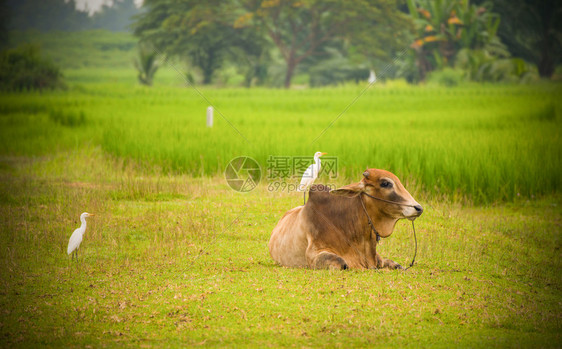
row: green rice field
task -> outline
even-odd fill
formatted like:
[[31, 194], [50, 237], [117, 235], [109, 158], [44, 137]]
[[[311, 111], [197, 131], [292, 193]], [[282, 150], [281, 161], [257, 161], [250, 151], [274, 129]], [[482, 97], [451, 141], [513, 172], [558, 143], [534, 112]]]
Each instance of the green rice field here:
[[[98, 145], [109, 154], [159, 168], [166, 172], [203, 176], [222, 173], [231, 159], [243, 155], [255, 158], [265, 170], [269, 156], [310, 156], [319, 150], [338, 159], [338, 177], [352, 181], [367, 167], [383, 168], [394, 172], [424, 192], [482, 203], [511, 200], [518, 196], [531, 197], [555, 192], [560, 189], [562, 168], [561, 111], [562, 90], [555, 84], [520, 86], [471, 85], [457, 88], [396, 86], [374, 86], [346, 110], [349, 105], [364, 89], [364, 84], [332, 88], [297, 90], [218, 88], [195, 89], [181, 86], [182, 81], [155, 88], [140, 87], [117, 72], [113, 82], [93, 82], [73, 85], [67, 91], [0, 96], [2, 135], [0, 150], [6, 154], [37, 155], [57, 149], [69, 149], [84, 141]], [[214, 128], [207, 128], [205, 122], [206, 109], [211, 103], [215, 108]], [[72, 76], [77, 82], [89, 78], [102, 79], [95, 72]], [[23, 132], [30, 136], [22, 142]], [[106, 73], [106, 81], [114, 75]]]

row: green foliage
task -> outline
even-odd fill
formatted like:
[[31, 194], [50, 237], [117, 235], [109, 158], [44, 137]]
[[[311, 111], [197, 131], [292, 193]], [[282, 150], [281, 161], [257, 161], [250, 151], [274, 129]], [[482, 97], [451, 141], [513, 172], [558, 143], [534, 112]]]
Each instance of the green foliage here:
[[59, 68], [49, 60], [41, 57], [40, 51], [37, 47], [29, 45], [25, 45], [18, 48], [4, 51], [0, 53], [0, 90], [9, 91], [36, 90], [53, 89], [62, 86], [62, 74]]
[[[327, 67], [334, 64], [330, 50], [336, 49], [350, 61], [346, 70], [356, 67], [379, 70], [382, 65], [386, 78], [402, 77], [412, 82], [423, 81], [429, 72], [447, 67], [458, 68], [457, 57], [461, 51], [470, 50], [482, 64], [475, 68], [473, 62], [466, 68], [468, 77], [479, 76], [478, 81], [529, 81], [535, 79], [534, 69], [522, 62], [508, 59], [513, 56], [535, 65], [541, 77], [551, 77], [562, 56], [560, 16], [562, 9], [559, 1], [546, 0], [539, 3], [531, 0], [502, 1], [424, 0], [379, 0], [352, 2], [339, 0], [321, 1], [276, 0], [206, 1], [146, 0], [142, 11], [136, 8], [133, 0], [119, 0], [106, 2], [100, 11], [89, 17], [85, 12], [76, 11], [75, 1], [49, 0], [38, 2], [30, 0], [4, 0], [2, 14], [5, 18], [0, 27], [0, 45], [9, 46], [7, 29], [52, 31], [61, 30], [46, 38], [45, 33], [32, 32], [24, 34], [17, 32], [11, 46], [24, 42], [45, 42], [44, 50], [61, 66], [75, 68], [99, 65], [112, 66], [130, 64], [136, 43], [123, 36], [116, 43], [103, 32], [71, 33], [67, 31], [101, 28], [124, 31], [134, 16], [134, 32], [144, 41], [150, 42], [161, 52], [185, 65], [191, 76], [208, 84], [214, 81], [222, 85], [234, 74], [242, 86], [289, 86], [296, 74], [300, 85], [309, 78], [316, 86], [346, 78], [356, 80], [356, 74], [318, 69], [323, 62]], [[410, 41], [412, 48], [404, 57], [403, 51]], [[52, 45], [65, 44], [52, 49]]]
[[538, 79], [537, 69], [519, 58], [500, 58], [490, 55], [486, 50], [473, 50], [463, 49], [457, 54], [455, 67], [464, 71], [467, 78], [473, 81], [484, 82], [530, 82]]
[[353, 45], [365, 58], [372, 59], [389, 59], [393, 51], [400, 47], [400, 39], [409, 27], [409, 22], [398, 9], [396, 1], [390, 0], [382, 0], [366, 2], [353, 2], [337, 0], [325, 1], [286, 1], [275, 0], [262, 2], [248, 1], [242, 1], [243, 5], [247, 12], [240, 16], [237, 20], [237, 25], [246, 25], [255, 27], [267, 34], [278, 50], [286, 64], [284, 83], [285, 88], [290, 87], [293, 76], [301, 63], [315, 56], [326, 54], [326, 49], [344, 41]]
[[521, 58], [536, 65], [540, 76], [550, 78], [554, 73], [556, 66], [562, 63], [562, 22], [560, 18], [562, 14], [562, 2], [555, 0], [544, 0], [540, 1], [526, 0], [495, 0], [493, 9], [500, 14], [502, 19], [497, 34], [506, 45], [513, 56]]
[[[380, 0], [368, 2], [348, 2], [339, 0], [323, 1], [220, 1], [202, 2], [154, 0], [146, 0], [144, 4], [146, 10], [135, 22], [135, 33], [143, 40], [149, 41], [165, 54], [189, 58], [189, 62], [202, 71], [204, 84], [210, 83], [215, 72], [222, 67], [226, 59], [244, 67], [245, 85], [250, 86], [255, 78], [259, 86], [266, 80], [269, 58], [277, 53], [271, 54], [269, 41], [275, 46], [281, 59], [285, 62], [284, 86], [288, 88], [298, 68], [314, 56], [325, 54], [327, 48], [344, 42], [354, 46], [360, 60], [389, 59], [401, 44], [402, 33], [409, 28], [409, 20], [399, 11], [395, 0]], [[371, 35], [375, 30], [378, 35]]]
[[236, 36], [240, 33], [231, 26], [234, 20], [231, 3], [222, 1], [182, 1], [148, 0], [143, 3], [146, 10], [140, 14], [134, 24], [134, 32], [140, 39], [153, 45], [157, 50], [170, 56], [178, 56], [182, 59], [189, 58], [190, 63], [201, 70], [203, 77], [203, 84], [210, 84], [217, 69], [221, 67], [230, 48], [238, 42]]
[[430, 71], [453, 66], [457, 55], [460, 50], [480, 50], [493, 57], [505, 57], [510, 55], [497, 36], [497, 31], [500, 21], [499, 16], [491, 11], [491, 3], [485, 2], [481, 5], [472, 4], [468, 1], [448, 0], [439, 1], [427, 0], [407, 0], [410, 15], [414, 18], [417, 32], [415, 41], [412, 46], [416, 59], [410, 62], [419, 72], [415, 76], [410, 74], [410, 78], [418, 78], [423, 81]]
[[158, 56], [157, 52], [149, 45], [143, 44], [139, 44], [138, 51], [138, 57], [134, 61], [134, 65], [138, 72], [138, 79], [140, 83], [144, 85], [151, 86], [155, 74], [159, 67], [157, 60]]
[[447, 67], [441, 70], [431, 72], [428, 77], [429, 83], [434, 82], [442, 86], [451, 87], [459, 85], [464, 79], [465, 73], [461, 70], [456, 70]]
[[352, 80], [356, 82], [367, 80], [369, 73], [369, 69], [364, 66], [352, 64], [348, 58], [342, 56], [341, 52], [335, 49], [331, 50], [326, 50], [331, 54], [331, 58], [322, 60], [308, 70], [310, 78], [309, 86], [313, 87], [340, 84]]

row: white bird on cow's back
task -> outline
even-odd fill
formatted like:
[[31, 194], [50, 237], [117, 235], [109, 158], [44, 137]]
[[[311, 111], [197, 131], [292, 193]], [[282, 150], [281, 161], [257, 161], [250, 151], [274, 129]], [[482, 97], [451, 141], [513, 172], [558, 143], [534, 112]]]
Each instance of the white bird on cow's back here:
[[86, 223], [86, 218], [95, 215], [85, 212], [80, 215], [81, 226], [74, 231], [71, 236], [69, 240], [67, 251], [68, 255], [73, 254], [72, 258], [74, 257], [74, 253], [76, 254], [76, 258], [78, 261], [78, 249], [83, 239], [83, 236], [85, 232], [87, 224]]
[[309, 166], [306, 170], [303, 175], [299, 186], [296, 191], [303, 191], [303, 206], [306, 202], [306, 190], [311, 187], [314, 182], [318, 176], [321, 168], [321, 162], [320, 157], [327, 154], [322, 152], [316, 152], [314, 156], [314, 163]]

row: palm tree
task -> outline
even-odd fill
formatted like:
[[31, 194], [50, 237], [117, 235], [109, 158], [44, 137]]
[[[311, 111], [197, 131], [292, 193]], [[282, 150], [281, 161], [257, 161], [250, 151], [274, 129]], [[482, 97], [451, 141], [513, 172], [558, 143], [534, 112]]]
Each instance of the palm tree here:
[[144, 44], [139, 43], [138, 52], [138, 56], [134, 61], [134, 65], [138, 72], [138, 79], [140, 83], [144, 85], [151, 86], [155, 74], [159, 67], [157, 60], [157, 53], [150, 45]]
[[462, 1], [456, 0], [407, 0], [409, 11], [414, 20], [417, 31], [416, 38], [412, 46], [416, 54], [416, 65], [419, 70], [419, 75], [422, 81], [426, 74], [432, 70], [453, 66], [458, 52], [464, 49], [473, 50], [484, 50], [493, 56], [509, 56], [508, 52], [497, 36], [497, 32], [500, 20], [498, 15], [490, 11], [489, 4], [478, 5], [470, 4], [469, 0]]

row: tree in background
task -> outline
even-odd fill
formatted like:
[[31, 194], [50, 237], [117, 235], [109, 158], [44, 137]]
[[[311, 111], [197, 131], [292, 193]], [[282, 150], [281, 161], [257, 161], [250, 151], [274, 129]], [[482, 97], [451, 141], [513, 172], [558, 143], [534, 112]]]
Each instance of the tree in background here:
[[[348, 40], [350, 44], [355, 43], [365, 51], [374, 55], [378, 54], [382, 51], [389, 52], [391, 48], [396, 47], [397, 42], [389, 39], [392, 35], [392, 31], [399, 32], [400, 24], [407, 21], [399, 11], [396, 1], [388, 0], [355, 1], [331, 0], [311, 0], [307, 1], [293, 0], [249, 0], [241, 2], [247, 12], [237, 19], [238, 26], [248, 23], [261, 30], [270, 38], [281, 54], [286, 66], [284, 86], [289, 87], [298, 66], [306, 60], [316, 56], [327, 55], [326, 48], [333, 46], [335, 41], [342, 40]], [[380, 48], [387, 46], [384, 50]]]
[[385, 66], [390, 69], [393, 69], [392, 64], [393, 59], [397, 58], [404, 53], [404, 49], [408, 46], [414, 33], [414, 24], [412, 18], [400, 9], [399, 3], [403, 1], [388, 0], [380, 1], [370, 1], [374, 12], [370, 19], [366, 19], [365, 27], [360, 27], [356, 30], [349, 33], [347, 37], [343, 40], [343, 48], [342, 53], [347, 54], [352, 62], [363, 63], [370, 69], [374, 69], [376, 64]]
[[498, 34], [513, 56], [520, 57], [529, 62], [536, 64], [541, 77], [551, 77], [557, 65], [562, 63], [562, 2], [558, 0], [496, 0], [494, 8], [501, 16], [502, 20], [498, 30]]
[[455, 57], [461, 49], [484, 51], [486, 55], [498, 56], [508, 56], [509, 53], [502, 44], [497, 35], [500, 19], [499, 15], [492, 12], [490, 3], [484, 3], [479, 6], [471, 3], [467, 0], [463, 1], [455, 0], [407, 0], [408, 7], [410, 14], [414, 19], [417, 31], [415, 40], [412, 46], [414, 53], [416, 69], [416, 74], [411, 76], [409, 80], [423, 80], [430, 71], [453, 66]]
[[222, 66], [229, 50], [236, 41], [237, 31], [233, 29], [234, 17], [232, 2], [228, 1], [213, 0], [202, 2], [194, 0], [145, 0], [143, 6], [147, 9], [138, 16], [133, 26], [135, 35], [139, 36], [141, 40], [149, 42], [161, 52], [171, 56], [188, 57], [191, 64], [199, 68], [202, 72], [204, 85], [211, 83], [215, 71]]
[[50, 61], [41, 57], [39, 49], [34, 46], [26, 45], [14, 49], [3, 51], [0, 55], [0, 90], [7, 91], [21, 91], [51, 89], [62, 86], [62, 74], [59, 68]]
[[309, 85], [313, 87], [329, 85], [333, 84], [344, 83], [351, 80], [357, 82], [368, 79], [370, 72], [370, 67], [363, 63], [355, 63], [349, 56], [345, 50], [331, 47], [325, 49], [328, 56], [323, 55], [320, 59], [311, 59], [302, 64], [305, 66], [309, 76]]
[[237, 66], [239, 72], [244, 75], [244, 87], [250, 87], [254, 84], [261, 86], [267, 82], [269, 76], [268, 71], [272, 61], [271, 48], [271, 44], [259, 30], [259, 28], [248, 26], [235, 22], [233, 26], [237, 33], [233, 38], [232, 44], [228, 49], [228, 60], [232, 63]]
[[159, 67], [157, 60], [158, 55], [156, 51], [147, 43], [139, 43], [138, 50], [138, 54], [134, 61], [134, 65], [138, 72], [138, 79], [140, 83], [144, 85], [151, 86], [153, 81], [154, 76]]

